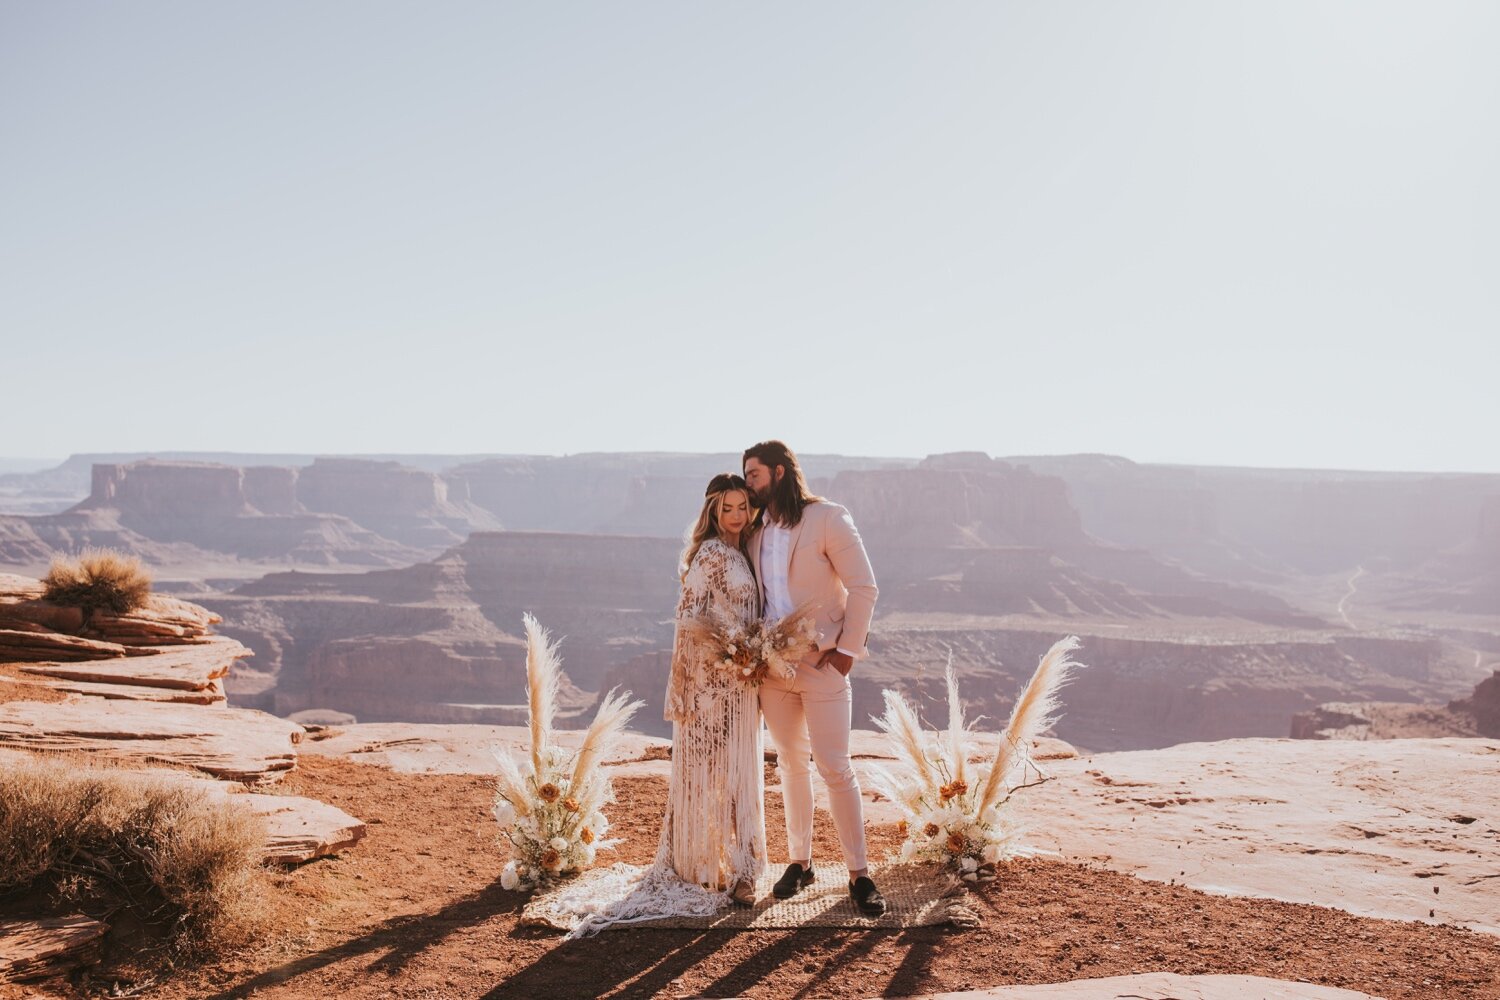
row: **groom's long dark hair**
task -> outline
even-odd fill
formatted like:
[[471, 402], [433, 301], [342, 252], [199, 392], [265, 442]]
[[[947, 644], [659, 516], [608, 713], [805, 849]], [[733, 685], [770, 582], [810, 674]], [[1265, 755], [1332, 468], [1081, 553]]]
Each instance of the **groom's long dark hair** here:
[[[753, 457], [772, 471], [771, 496], [768, 512], [788, 527], [799, 524], [805, 506], [824, 499], [810, 492], [795, 454], [785, 443], [778, 440], [771, 440], [758, 443], [745, 450], [742, 457], [742, 465]], [[775, 479], [774, 468], [779, 465], [785, 470], [779, 483]]]

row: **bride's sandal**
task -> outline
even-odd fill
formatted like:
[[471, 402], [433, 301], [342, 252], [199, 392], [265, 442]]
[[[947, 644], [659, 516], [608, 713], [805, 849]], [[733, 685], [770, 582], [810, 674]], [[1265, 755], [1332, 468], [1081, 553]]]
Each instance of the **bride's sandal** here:
[[733, 891], [729, 894], [731, 901], [737, 905], [744, 907], [753, 907], [756, 902], [754, 883], [747, 880], [741, 880], [735, 884]]

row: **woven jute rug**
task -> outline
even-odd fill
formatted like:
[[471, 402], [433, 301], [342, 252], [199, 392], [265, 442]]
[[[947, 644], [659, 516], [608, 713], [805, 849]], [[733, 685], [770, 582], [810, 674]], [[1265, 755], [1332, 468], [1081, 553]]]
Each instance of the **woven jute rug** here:
[[[757, 886], [757, 904], [750, 908], [729, 904], [708, 917], [677, 917], [613, 925], [613, 929], [644, 928], [756, 930], [813, 927], [836, 927], [860, 929], [899, 928], [951, 924], [963, 927], [979, 927], [983, 922], [977, 910], [968, 904], [966, 886], [940, 865], [872, 866], [871, 873], [887, 902], [886, 914], [876, 919], [858, 912], [847, 890], [847, 874], [840, 865], [819, 869], [817, 881], [788, 900], [775, 900], [770, 890], [780, 871], [763, 875]], [[609, 870], [596, 869], [533, 897], [523, 912], [521, 924], [571, 931], [580, 920], [561, 903], [564, 896], [577, 900], [593, 883], [604, 884]]]

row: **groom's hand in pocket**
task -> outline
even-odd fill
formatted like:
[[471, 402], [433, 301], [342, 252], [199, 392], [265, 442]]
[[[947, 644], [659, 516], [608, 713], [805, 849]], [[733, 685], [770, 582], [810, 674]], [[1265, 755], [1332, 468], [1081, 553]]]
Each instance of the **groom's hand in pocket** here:
[[820, 669], [830, 665], [843, 676], [847, 676], [852, 668], [854, 661], [853, 657], [836, 649], [830, 649], [823, 653], [816, 666]]

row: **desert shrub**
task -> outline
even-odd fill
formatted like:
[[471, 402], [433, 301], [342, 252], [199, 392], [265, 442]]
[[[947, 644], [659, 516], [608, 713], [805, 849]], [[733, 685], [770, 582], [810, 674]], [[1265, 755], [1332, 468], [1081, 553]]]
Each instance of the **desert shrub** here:
[[138, 559], [109, 549], [86, 548], [75, 559], [61, 556], [54, 558], [43, 581], [45, 589], [44, 598], [54, 603], [80, 607], [89, 613], [105, 611], [118, 615], [128, 614], [145, 604], [151, 592], [151, 578]]
[[125, 771], [68, 758], [38, 758], [0, 765], [0, 894], [45, 893], [59, 903], [78, 904], [87, 909], [127, 909], [144, 924], [162, 929], [176, 947], [189, 951], [244, 939], [259, 924], [264, 872], [259, 858], [265, 835], [264, 823], [249, 811], [183, 781]]

